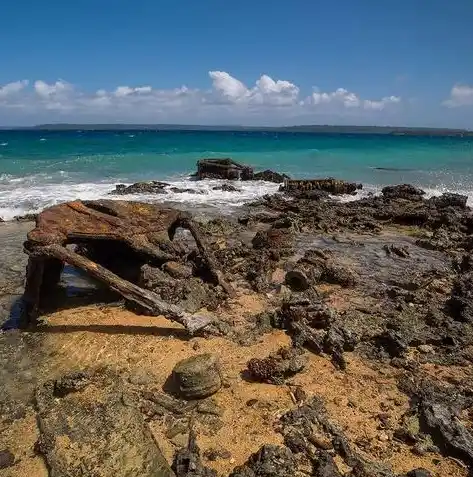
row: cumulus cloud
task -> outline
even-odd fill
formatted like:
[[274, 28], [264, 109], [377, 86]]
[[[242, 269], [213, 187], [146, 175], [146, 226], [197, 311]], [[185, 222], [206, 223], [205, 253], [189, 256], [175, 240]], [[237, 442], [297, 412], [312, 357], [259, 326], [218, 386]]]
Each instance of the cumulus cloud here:
[[465, 106], [473, 106], [473, 86], [457, 84], [452, 87], [450, 94], [450, 98], [443, 102], [444, 105], [451, 108]]
[[18, 93], [24, 89], [28, 85], [28, 81], [26, 80], [21, 80], [19, 81], [13, 82], [3, 85], [5, 86], [0, 86], [0, 98], [5, 98], [11, 95]]
[[380, 99], [362, 98], [357, 94], [341, 87], [331, 92], [322, 92], [316, 89], [310, 96], [302, 96], [299, 86], [287, 80], [274, 79], [265, 74], [249, 86], [225, 71], [209, 71], [211, 86], [207, 89], [193, 89], [183, 86], [172, 89], [161, 89], [146, 85], [139, 86], [121, 85], [114, 89], [100, 89], [94, 92], [86, 92], [63, 80], [50, 83], [40, 80], [35, 81], [29, 89], [27, 80], [0, 86], [0, 107], [7, 106], [23, 109], [25, 113], [34, 115], [48, 112], [51, 121], [62, 120], [66, 113], [68, 120], [79, 121], [83, 118], [96, 118], [102, 120], [168, 122], [178, 117], [183, 118], [186, 122], [210, 120], [215, 117], [224, 118], [230, 121], [234, 118], [244, 119], [250, 116], [260, 115], [262, 123], [278, 117], [282, 122], [286, 118], [307, 117], [312, 114], [335, 113], [339, 115], [367, 114], [385, 110], [402, 100], [396, 96], [387, 96]]

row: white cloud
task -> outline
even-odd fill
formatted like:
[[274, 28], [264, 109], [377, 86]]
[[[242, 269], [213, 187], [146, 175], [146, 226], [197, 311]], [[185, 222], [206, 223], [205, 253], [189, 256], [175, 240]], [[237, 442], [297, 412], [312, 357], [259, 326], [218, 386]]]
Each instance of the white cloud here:
[[28, 85], [28, 81], [26, 80], [22, 80], [20, 81], [13, 82], [3, 85], [5, 86], [0, 86], [0, 98], [5, 98], [8, 96], [18, 93], [22, 90]]
[[72, 86], [64, 81], [60, 80], [52, 84], [48, 84], [41, 80], [37, 80], [34, 84], [34, 89], [37, 95], [43, 98], [49, 98], [55, 95], [63, 93], [72, 90]]
[[450, 98], [443, 102], [444, 106], [450, 107], [473, 106], [473, 86], [457, 84], [452, 87], [450, 94]]
[[49, 121], [61, 121], [65, 118], [72, 122], [79, 122], [84, 118], [100, 121], [161, 122], [181, 121], [186, 122], [205, 122], [217, 118], [231, 123], [236, 117], [239, 121], [259, 117], [259, 123], [290, 120], [324, 114], [334, 114], [338, 117], [360, 115], [379, 112], [401, 101], [399, 97], [389, 96], [379, 99], [365, 99], [343, 87], [331, 92], [322, 92], [316, 89], [309, 97], [302, 96], [299, 87], [290, 81], [274, 79], [264, 73], [251, 87], [224, 71], [210, 71], [211, 88], [207, 89], [192, 89], [185, 86], [172, 89], [159, 89], [149, 85], [139, 86], [121, 85], [114, 89], [99, 89], [92, 93], [83, 91], [62, 80], [50, 83], [40, 80], [35, 81], [31, 88], [27, 88], [28, 82], [21, 81], [0, 87], [0, 108], [7, 107], [23, 110], [26, 117], [44, 116]]
[[363, 104], [363, 107], [368, 110], [382, 111], [384, 108], [392, 104], [400, 103], [401, 102], [401, 98], [397, 96], [388, 96], [390, 97], [385, 97], [380, 100], [376, 101], [377, 100], [365, 100]]

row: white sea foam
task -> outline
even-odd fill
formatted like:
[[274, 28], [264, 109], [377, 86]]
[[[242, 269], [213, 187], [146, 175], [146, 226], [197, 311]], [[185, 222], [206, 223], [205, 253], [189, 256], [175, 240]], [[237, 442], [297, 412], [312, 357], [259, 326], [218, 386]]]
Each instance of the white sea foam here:
[[[55, 178], [43, 174], [35, 176], [19, 177], [13, 177], [3, 174], [0, 178], [0, 217], [6, 220], [11, 220], [16, 216], [39, 212], [45, 208], [63, 202], [78, 199], [96, 199], [103, 198], [132, 200], [150, 202], [167, 202], [181, 204], [187, 208], [203, 208], [210, 207], [217, 208], [223, 212], [229, 212], [235, 208], [264, 195], [273, 193], [278, 190], [279, 185], [262, 181], [240, 182], [231, 183], [240, 191], [236, 192], [228, 192], [212, 189], [217, 186], [222, 185], [224, 181], [215, 180], [195, 181], [186, 178], [166, 182], [171, 185], [166, 188], [167, 194], [137, 194], [122, 196], [108, 195], [119, 181], [94, 183], [71, 183], [65, 182], [57, 183], [51, 182]], [[184, 192], [172, 192], [171, 187], [194, 190], [198, 193]]]
[[[205, 209], [212, 208], [224, 213], [231, 213], [236, 208], [265, 195], [277, 192], [279, 184], [261, 181], [235, 182], [230, 183], [237, 188], [239, 192], [228, 192], [213, 189], [227, 181], [214, 180], [194, 181], [187, 177], [166, 181], [170, 185], [166, 189], [167, 194], [137, 194], [122, 196], [108, 195], [119, 181], [72, 183], [65, 171], [59, 171], [54, 174], [41, 174], [19, 177], [15, 177], [8, 174], [0, 174], [0, 217], [6, 220], [12, 220], [15, 216], [39, 212], [45, 208], [63, 202], [78, 199], [94, 199], [105, 198], [177, 204], [188, 209]], [[426, 197], [437, 196], [445, 192], [454, 192], [468, 196], [468, 204], [473, 207], [473, 190], [454, 189], [441, 186], [437, 188], [423, 188], [426, 192]], [[382, 186], [370, 184], [364, 184], [363, 189], [357, 195], [337, 197], [340, 201], [352, 201], [372, 194], [377, 195], [381, 193]], [[186, 192], [174, 192], [169, 189], [175, 187], [181, 189], [190, 189], [198, 193]]]

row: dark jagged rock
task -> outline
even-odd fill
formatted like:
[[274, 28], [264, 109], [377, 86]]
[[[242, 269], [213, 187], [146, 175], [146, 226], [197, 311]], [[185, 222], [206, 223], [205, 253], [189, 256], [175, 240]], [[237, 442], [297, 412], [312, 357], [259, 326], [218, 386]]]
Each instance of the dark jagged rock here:
[[222, 185], [216, 186], [211, 189], [214, 190], [220, 190], [224, 192], [241, 192], [241, 190], [230, 184], [224, 184]]
[[209, 354], [203, 354], [194, 356], [181, 361], [174, 367], [172, 374], [173, 380], [179, 394], [185, 399], [200, 399], [208, 397], [217, 392], [220, 388], [222, 384], [220, 368], [218, 359], [215, 355]]
[[468, 272], [460, 275], [454, 283], [450, 299], [447, 304], [448, 309], [453, 318], [461, 322], [473, 322], [473, 272]]
[[197, 444], [195, 434], [192, 430], [190, 433], [187, 447], [178, 451], [175, 456], [173, 461], [172, 468], [176, 477], [217, 477], [217, 472], [214, 470], [204, 466], [202, 463], [200, 455], [200, 450]]
[[313, 477], [343, 477], [339, 471], [332, 456], [326, 452], [321, 452], [316, 461], [314, 465]]
[[[16, 220], [18, 222], [33, 222], [36, 220], [37, 214], [24, 214], [26, 215], [16, 216], [15, 215], [14, 220]], [[0, 221], [1, 223], [1, 218]]]
[[298, 292], [307, 290], [310, 286], [309, 280], [307, 276], [303, 271], [294, 269], [286, 273], [285, 278], [285, 283], [294, 291]]
[[228, 158], [223, 158], [221, 159], [202, 159], [197, 162], [197, 171], [196, 176], [198, 180], [207, 179], [225, 179], [234, 180], [238, 179], [243, 180], [250, 180], [253, 176], [253, 169], [246, 165], [240, 164]]
[[412, 185], [408, 184], [400, 184], [402, 185], [388, 186], [383, 188], [382, 193], [385, 198], [395, 199], [420, 200], [425, 193], [424, 191]]
[[15, 462], [15, 457], [12, 452], [8, 449], [5, 449], [0, 451], [0, 469], [5, 469], [13, 466]]
[[233, 470], [228, 477], [291, 477], [295, 476], [296, 468], [296, 463], [293, 455], [289, 449], [285, 447], [272, 445], [264, 445], [259, 451], [251, 455], [247, 463]]
[[416, 419], [416, 423], [411, 429], [407, 428], [411, 441], [422, 441], [422, 435], [428, 435], [432, 442], [443, 455], [451, 456], [463, 460], [469, 467], [473, 466], [473, 435], [470, 429], [465, 426], [460, 418], [462, 412], [470, 408], [473, 404], [471, 389], [457, 385], [452, 393], [452, 388], [437, 384], [428, 379], [408, 380], [400, 382], [400, 386], [411, 398], [411, 410], [409, 411], [410, 419]]
[[109, 193], [115, 195], [147, 194], [166, 194], [165, 188], [171, 184], [157, 181], [149, 181], [147, 182], [141, 182], [135, 183], [129, 186], [122, 184], [117, 185], [115, 190]]
[[194, 189], [186, 188], [171, 187], [169, 190], [170, 192], [179, 193], [199, 194], [201, 195], [205, 193], [204, 191]]
[[468, 196], [458, 194], [454, 193], [444, 193], [440, 196], [436, 197], [432, 197], [429, 201], [434, 204], [437, 208], [452, 207], [466, 208], [467, 204]]
[[304, 369], [306, 362], [301, 350], [296, 348], [280, 348], [277, 352], [263, 359], [253, 358], [248, 363], [248, 370], [252, 378], [259, 381], [275, 384], [282, 384], [286, 378], [294, 375]]
[[326, 179], [291, 180], [286, 180], [284, 184], [280, 188], [281, 191], [291, 194], [297, 195], [303, 192], [318, 190], [324, 191], [330, 194], [337, 195], [343, 195], [347, 194], [352, 195], [357, 193], [357, 191], [362, 189], [362, 185], [332, 178], [328, 178]]
[[291, 178], [289, 176], [285, 174], [281, 174], [270, 170], [264, 170], [266, 171], [255, 173], [253, 176], [253, 180], [260, 180], [270, 182], [278, 183], [282, 183], [286, 180]]

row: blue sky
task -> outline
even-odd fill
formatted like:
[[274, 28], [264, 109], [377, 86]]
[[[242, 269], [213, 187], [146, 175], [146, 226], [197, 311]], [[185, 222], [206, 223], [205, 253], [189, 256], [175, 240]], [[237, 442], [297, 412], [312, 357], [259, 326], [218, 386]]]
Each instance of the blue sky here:
[[5, 0], [0, 35], [0, 125], [31, 124], [42, 122], [169, 122], [214, 124], [290, 124], [313, 123], [424, 125], [473, 128], [473, 0], [400, 0], [390, 3], [371, 0], [279, 0], [226, 2], [214, 0], [143, 0], [139, 1], [83, 0], [76, 2], [50, 0], [46, 2]]

